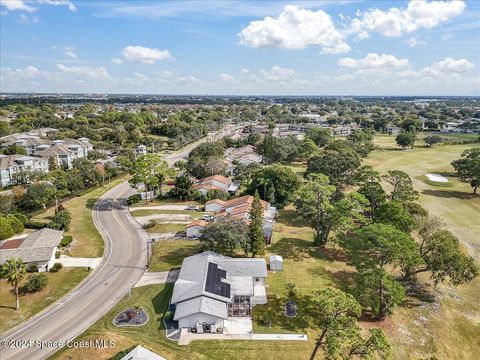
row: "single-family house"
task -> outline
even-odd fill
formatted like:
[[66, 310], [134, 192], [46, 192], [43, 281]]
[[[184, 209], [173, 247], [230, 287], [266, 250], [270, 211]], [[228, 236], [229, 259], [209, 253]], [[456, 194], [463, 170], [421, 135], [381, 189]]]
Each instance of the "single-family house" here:
[[208, 191], [213, 190], [219, 190], [225, 192], [227, 191], [232, 181], [223, 176], [219, 175], [214, 175], [205, 178], [196, 183], [193, 188], [200, 192], [202, 195], [206, 195]]
[[147, 153], [147, 149], [146, 145], [140, 145], [136, 147], [136, 154], [139, 156], [146, 155]]
[[186, 226], [186, 236], [189, 238], [198, 238], [201, 234], [203, 230], [208, 224], [209, 223], [203, 220], [195, 220], [191, 222]]
[[265, 286], [265, 279], [267, 275], [267, 268], [265, 259], [251, 258], [232, 258], [208, 251], [184, 258], [178, 278], [175, 283], [171, 301], [175, 306], [174, 320], [178, 321], [179, 328], [194, 329], [198, 332], [217, 332], [217, 330], [228, 329], [228, 320], [234, 318], [251, 318], [253, 307], [259, 304], [266, 304], [267, 300]]
[[[252, 195], [246, 195], [226, 201], [218, 199], [210, 200], [205, 203], [205, 211], [214, 212], [214, 221], [221, 221], [228, 218], [249, 221], [249, 214], [254, 198]], [[264, 215], [263, 230], [265, 239], [267, 243], [270, 243], [273, 231], [274, 218], [276, 217], [276, 207], [271, 206], [269, 202], [262, 200], [260, 200], [262, 206], [264, 210]]]
[[165, 358], [143, 347], [143, 346], [138, 345], [123, 357], [122, 356], [121, 360], [166, 360]]
[[18, 236], [0, 242], [0, 265], [12, 258], [21, 258], [28, 268], [35, 266], [37, 267], [39, 272], [43, 272], [47, 271], [53, 266], [56, 261], [55, 254], [63, 237], [63, 231], [46, 228], [44, 228], [22, 238]]

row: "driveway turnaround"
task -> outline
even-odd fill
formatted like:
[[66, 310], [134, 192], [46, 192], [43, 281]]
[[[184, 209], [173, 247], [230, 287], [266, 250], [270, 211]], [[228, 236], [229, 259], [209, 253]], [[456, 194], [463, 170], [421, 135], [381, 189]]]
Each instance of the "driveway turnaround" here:
[[139, 280], [142, 276], [146, 267], [146, 246], [148, 237], [146, 233], [129, 213], [126, 198], [134, 192], [125, 181], [104, 194], [95, 205], [92, 214], [95, 224], [105, 241], [105, 249], [103, 259], [99, 266], [78, 286], [71, 292], [43, 311], [26, 322], [6, 333], [0, 340], [3, 345], [0, 349], [2, 360], [29, 360], [44, 359], [61, 349], [60, 343], [72, 340], [83, 332], [121, 300]]

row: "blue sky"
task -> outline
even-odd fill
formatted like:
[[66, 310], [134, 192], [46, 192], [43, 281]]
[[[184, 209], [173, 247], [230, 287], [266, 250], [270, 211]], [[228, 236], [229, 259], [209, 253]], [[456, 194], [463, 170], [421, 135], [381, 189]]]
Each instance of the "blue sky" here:
[[468, 1], [244, 1], [127, 1], [1, 0], [0, 36], [1, 92], [86, 92], [178, 94], [400, 95], [480, 95], [480, 1]]

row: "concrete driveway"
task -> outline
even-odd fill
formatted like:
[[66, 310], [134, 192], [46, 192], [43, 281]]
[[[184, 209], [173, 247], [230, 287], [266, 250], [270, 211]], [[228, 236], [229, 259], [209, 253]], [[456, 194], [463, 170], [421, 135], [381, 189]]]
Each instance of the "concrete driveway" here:
[[89, 267], [93, 269], [97, 268], [100, 264], [102, 260], [102, 258], [82, 258], [72, 257], [64, 255], [61, 255], [59, 259], [57, 260], [65, 267]]

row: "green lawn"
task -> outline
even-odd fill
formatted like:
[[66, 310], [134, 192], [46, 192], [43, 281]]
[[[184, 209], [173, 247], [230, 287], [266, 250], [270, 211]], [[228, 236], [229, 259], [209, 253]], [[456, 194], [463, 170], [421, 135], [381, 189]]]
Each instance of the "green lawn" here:
[[185, 228], [187, 224], [164, 223], [162, 224], [157, 224], [153, 227], [147, 229], [148, 234], [149, 233], [161, 233], [176, 232], [185, 231]]
[[150, 271], [167, 271], [171, 269], [180, 267], [184, 258], [193, 255], [198, 252], [198, 246], [199, 242], [195, 240], [169, 240], [165, 241], [160, 241], [154, 244], [150, 266]]
[[[62, 269], [56, 273], [46, 273], [48, 277], [48, 286], [40, 292], [22, 295], [20, 298], [20, 309], [15, 311], [15, 296], [10, 285], [4, 280], [0, 280], [0, 317], [2, 320], [0, 323], [0, 334], [26, 320], [44, 309], [55, 301], [62, 297], [89, 274], [84, 268], [72, 268], [70, 269]], [[30, 274], [27, 274], [24, 281], [19, 286], [23, 285]]]
[[[103, 239], [94, 225], [92, 217], [92, 208], [95, 201], [103, 194], [110, 189], [122, 182], [125, 178], [121, 178], [112, 181], [106, 185], [106, 188], [98, 188], [94, 190], [73, 198], [62, 203], [64, 207], [70, 211], [72, 219], [69, 231], [65, 234], [73, 236], [72, 249], [68, 254], [76, 257], [98, 257], [102, 256], [104, 249], [104, 244]], [[44, 221], [52, 217], [55, 212], [53, 207], [35, 216], [34, 220], [40, 221]]]
[[146, 206], [167, 205], [172, 204], [179, 205], [177, 204], [192, 205], [201, 205], [199, 202], [195, 201], [183, 201], [176, 198], [172, 198], [160, 199], [155, 198], [153, 201], [149, 201], [147, 205], [144, 200], [130, 206], [130, 208], [142, 207]]
[[[424, 303], [414, 302], [408, 307], [398, 309], [385, 324], [394, 347], [394, 359], [417, 359], [431, 354], [440, 359], [454, 358], [459, 359], [473, 359], [480, 346], [480, 303], [477, 298], [480, 291], [480, 279], [478, 278], [468, 284], [461, 286], [456, 289], [448, 286], [439, 286], [436, 303]], [[433, 215], [441, 218], [447, 226], [460, 240], [466, 251], [480, 261], [480, 223], [478, 219], [480, 212], [480, 196], [475, 197], [471, 195], [472, 189], [468, 184], [460, 182], [454, 177], [453, 169], [450, 164], [453, 160], [458, 159], [464, 150], [479, 144], [470, 145], [440, 146], [429, 149], [425, 148], [412, 151], [385, 151], [372, 153], [365, 163], [384, 173], [391, 169], [403, 170], [411, 175], [414, 187], [420, 192], [419, 202]], [[428, 173], [440, 173], [448, 176], [450, 183], [441, 185], [430, 182], [424, 177]]]
[[201, 218], [204, 214], [210, 214], [212, 213], [205, 212], [186, 210], [147, 210], [139, 209], [141, 210], [137, 210], [131, 211], [131, 214], [136, 217], [161, 214], [170, 214], [189, 215], [193, 219], [197, 219]]

